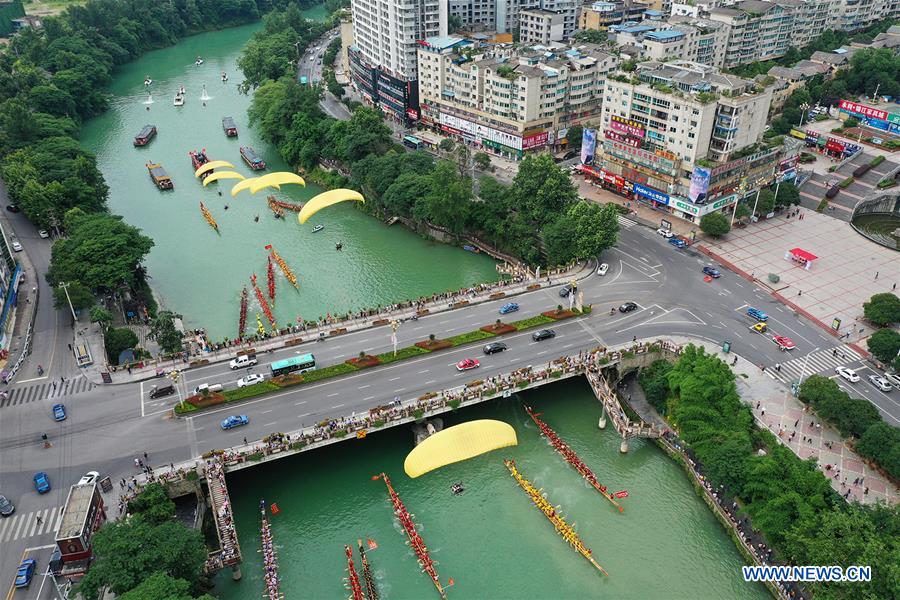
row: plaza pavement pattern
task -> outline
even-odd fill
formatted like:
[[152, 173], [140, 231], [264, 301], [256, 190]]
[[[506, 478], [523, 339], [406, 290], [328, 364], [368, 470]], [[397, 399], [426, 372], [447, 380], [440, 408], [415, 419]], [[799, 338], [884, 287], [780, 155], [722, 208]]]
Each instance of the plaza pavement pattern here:
[[[867, 325], [856, 322], [862, 315], [862, 306], [873, 294], [891, 291], [900, 281], [900, 263], [896, 252], [878, 245], [857, 234], [842, 221], [800, 207], [800, 215], [788, 218], [784, 214], [769, 220], [757, 222], [743, 229], [733, 229], [725, 238], [718, 240], [705, 239], [702, 244], [724, 262], [754, 278], [759, 283], [780, 295], [826, 326], [830, 326], [835, 318], [841, 321], [839, 335], [851, 334], [845, 340], [856, 341], [872, 332]], [[808, 270], [784, 256], [786, 252], [797, 246], [819, 257]], [[769, 273], [778, 275], [780, 279], [776, 284], [768, 280]]]
[[[759, 426], [764, 427], [802, 459], [812, 458], [837, 492], [861, 503], [870, 504], [880, 500], [893, 504], [900, 501], [900, 490], [876, 470], [872, 468], [845, 443], [838, 432], [825, 423], [814, 412], [805, 410], [804, 405], [785, 388], [783, 383], [771, 377], [764, 377], [759, 367], [744, 359], [739, 359], [737, 365], [731, 368], [735, 372], [738, 391], [743, 401], [749, 405]], [[691, 342], [705, 347], [707, 353], [719, 356], [730, 364], [729, 355], [723, 355], [719, 346], [691, 339], [673, 339], [679, 343]], [[862, 478], [862, 483], [856, 485], [853, 481]]]

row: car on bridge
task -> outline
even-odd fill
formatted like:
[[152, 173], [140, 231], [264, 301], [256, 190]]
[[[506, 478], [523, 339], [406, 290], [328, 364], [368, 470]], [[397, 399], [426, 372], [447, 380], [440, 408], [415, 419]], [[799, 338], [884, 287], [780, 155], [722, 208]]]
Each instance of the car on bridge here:
[[835, 368], [835, 372], [842, 378], [849, 382], [854, 383], [860, 381], [860, 376], [853, 370], [843, 366], [839, 366]]
[[780, 350], [784, 351], [788, 351], [792, 350], [796, 348], [796, 346], [792, 339], [786, 336], [781, 336], [777, 335], [772, 338], [773, 342], [777, 344]]
[[759, 322], [763, 322], [768, 321], [769, 317], [766, 313], [761, 310], [752, 307], [747, 308], [747, 315]]
[[553, 338], [556, 336], [556, 332], [551, 329], [543, 329], [532, 334], [532, 338], [535, 342]]
[[469, 358], [459, 361], [456, 365], [457, 371], [465, 371], [477, 368], [480, 366], [480, 362], [476, 359]]
[[34, 474], [33, 479], [34, 485], [36, 490], [41, 494], [48, 493], [51, 489], [51, 485], [48, 477], [45, 472], [38, 472]]
[[494, 342], [484, 346], [483, 349], [484, 354], [488, 355], [507, 350], [508, 348], [506, 344], [502, 342]]
[[251, 373], [242, 378], [237, 381], [237, 387], [240, 388], [251, 386], [263, 382], [265, 378], [262, 374], [255, 374]]
[[221, 428], [224, 430], [228, 430], [237, 427], [249, 424], [249, 418], [245, 415], [232, 415], [221, 421]]
[[619, 312], [623, 313], [627, 313], [635, 310], [639, 307], [636, 303], [632, 302], [627, 302], [618, 307]]
[[56, 421], [62, 421], [66, 420], [67, 416], [66, 410], [64, 404], [59, 403], [52, 406], [52, 412], [53, 416]]
[[17, 574], [15, 580], [15, 588], [25, 588], [29, 586], [35, 573], [37, 562], [35, 559], [29, 558], [22, 561], [17, 570]]
[[701, 269], [704, 274], [716, 279], [721, 277], [721, 273], [716, 269], [710, 266], [705, 266]]
[[869, 382], [882, 392], [890, 392], [892, 388], [891, 384], [884, 378], [876, 374], [868, 375]]
[[673, 237], [668, 240], [668, 243], [674, 246], [678, 249], [682, 249], [686, 247], [687, 243], [683, 240], [678, 238]]
[[499, 314], [506, 314], [518, 311], [520, 306], [516, 303], [512, 302], [503, 305], [499, 310]]

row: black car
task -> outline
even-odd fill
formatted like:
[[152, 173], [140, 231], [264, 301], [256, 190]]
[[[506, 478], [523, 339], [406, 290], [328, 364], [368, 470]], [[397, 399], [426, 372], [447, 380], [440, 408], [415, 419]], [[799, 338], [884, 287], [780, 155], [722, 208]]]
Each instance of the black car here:
[[483, 349], [484, 354], [489, 355], [495, 353], [504, 351], [508, 348], [506, 344], [502, 342], [494, 342], [484, 346]]
[[553, 338], [556, 336], [556, 332], [551, 329], [543, 329], [532, 334], [532, 339], [535, 341], [541, 341], [547, 339]]
[[617, 309], [622, 313], [627, 313], [632, 311], [638, 308], [637, 304], [633, 302], [626, 302]]
[[153, 386], [150, 391], [149, 395], [151, 399], [154, 399], [170, 395], [175, 393], [175, 388], [171, 383], [167, 383], [159, 386]]
[[20, 211], [19, 207], [15, 204], [11, 204], [6, 206], [6, 209], [10, 212], [11, 212], [15, 213]]
[[574, 287], [570, 284], [568, 284], [564, 286], [559, 290], [559, 296], [564, 298], [568, 297], [570, 293], [574, 290]]
[[14, 513], [15, 509], [14, 505], [4, 496], [0, 495], [0, 514], [4, 517], [10, 516]]

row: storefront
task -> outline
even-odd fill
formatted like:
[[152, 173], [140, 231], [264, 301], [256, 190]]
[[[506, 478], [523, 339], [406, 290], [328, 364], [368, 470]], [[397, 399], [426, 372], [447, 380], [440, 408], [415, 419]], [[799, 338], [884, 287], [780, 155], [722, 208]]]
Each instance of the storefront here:
[[549, 131], [543, 130], [536, 131], [530, 130], [520, 134], [491, 127], [454, 115], [441, 111], [438, 116], [436, 126], [445, 134], [462, 139], [467, 144], [484, 149], [504, 157], [517, 160], [523, 157], [525, 152], [536, 150], [547, 146], [551, 141], [551, 135]]
[[856, 118], [862, 123], [872, 128], [880, 130], [890, 134], [900, 135], [900, 113], [888, 112], [882, 109], [872, 107], [848, 100], [840, 100], [839, 107], [840, 112]]
[[355, 88], [359, 91], [367, 103], [380, 109], [388, 117], [399, 123], [410, 125], [418, 121], [420, 117], [420, 111], [418, 95], [418, 84], [416, 80], [406, 80], [395, 77], [378, 67], [370, 66], [364, 59], [358, 47], [351, 46], [348, 51], [351, 79]]

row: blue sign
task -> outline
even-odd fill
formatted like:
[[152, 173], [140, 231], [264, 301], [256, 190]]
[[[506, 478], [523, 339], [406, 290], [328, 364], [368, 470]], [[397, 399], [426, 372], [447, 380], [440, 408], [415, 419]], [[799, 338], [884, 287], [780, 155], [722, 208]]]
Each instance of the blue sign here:
[[583, 136], [581, 150], [581, 163], [585, 165], [589, 165], [593, 164], [596, 147], [597, 134], [597, 130], [585, 128], [583, 131]]
[[668, 195], [664, 193], [634, 182], [633, 187], [634, 193], [660, 204], [668, 205], [670, 199]]

